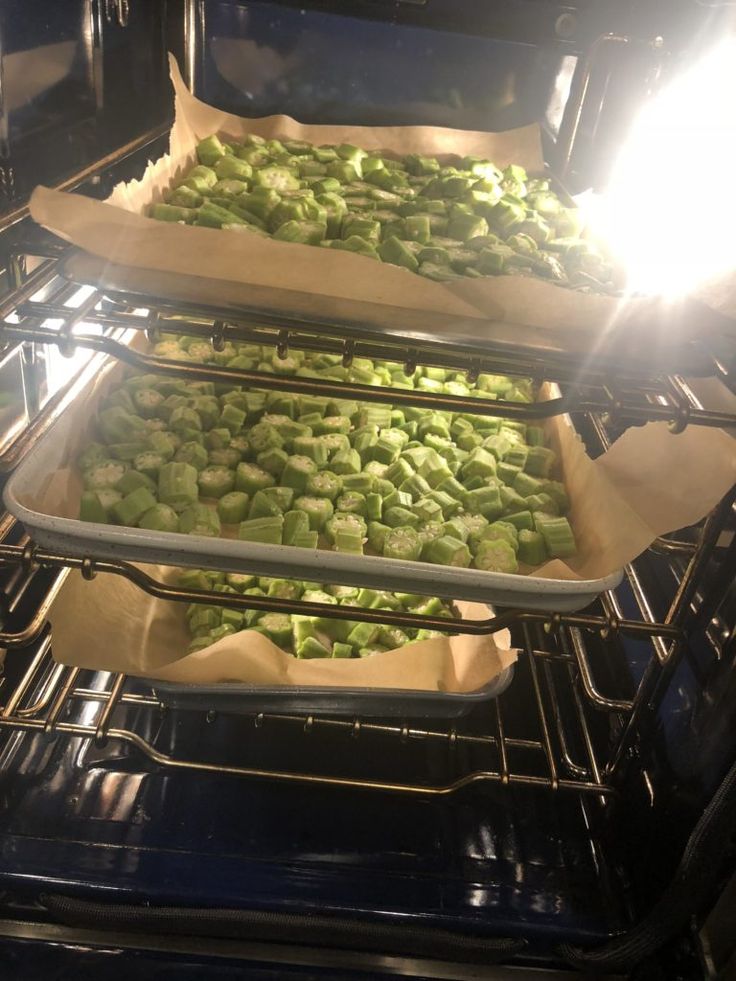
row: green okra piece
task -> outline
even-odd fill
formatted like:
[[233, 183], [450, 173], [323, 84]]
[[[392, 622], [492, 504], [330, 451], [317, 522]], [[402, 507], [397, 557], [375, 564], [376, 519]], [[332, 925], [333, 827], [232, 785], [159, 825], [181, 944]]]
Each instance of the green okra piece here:
[[329, 456], [329, 451], [327, 446], [323, 440], [317, 436], [299, 436], [294, 439], [293, 444], [293, 451], [295, 454], [308, 457], [313, 460], [318, 467], [324, 467], [327, 463]]
[[238, 535], [239, 539], [254, 542], [270, 544], [281, 544], [284, 519], [282, 514], [272, 516], [249, 519], [240, 523]]
[[530, 495], [525, 498], [526, 508], [533, 513], [542, 512], [554, 516], [559, 515], [559, 509], [555, 500], [548, 494], [542, 492], [536, 495]]
[[237, 435], [245, 423], [247, 413], [231, 403], [227, 403], [223, 408], [219, 420], [219, 426], [229, 430], [231, 436]]
[[525, 472], [521, 472], [514, 478], [513, 490], [523, 497], [543, 493], [544, 485], [541, 480]]
[[179, 530], [179, 518], [176, 512], [169, 505], [157, 503], [142, 515], [138, 522], [140, 528], [157, 531], [170, 532], [175, 532]]
[[120, 461], [106, 460], [98, 463], [89, 468], [83, 475], [84, 489], [93, 490], [114, 489], [128, 469], [126, 463]]
[[386, 524], [393, 528], [403, 526], [416, 527], [420, 522], [420, 517], [405, 507], [397, 506], [385, 507], [384, 512], [383, 519]]
[[496, 475], [497, 462], [495, 456], [490, 452], [482, 447], [477, 447], [471, 451], [467, 460], [462, 466], [461, 471], [462, 479], [465, 481], [474, 476], [479, 476], [483, 478]]
[[470, 565], [471, 557], [468, 547], [464, 542], [446, 535], [443, 535], [426, 544], [423, 554], [427, 560], [435, 564], [466, 568]]
[[116, 523], [129, 526], [135, 526], [145, 513], [155, 506], [157, 502], [155, 497], [147, 487], [141, 486], [127, 494], [111, 508], [111, 514]]
[[257, 518], [273, 516], [277, 516], [283, 514], [285, 509], [281, 507], [279, 501], [266, 495], [265, 491], [257, 491], [253, 496], [250, 503], [248, 515], [249, 518]]
[[353, 554], [363, 554], [363, 543], [364, 545], [363, 535], [358, 531], [342, 529], [335, 530], [335, 550], [339, 552], [345, 552]]
[[366, 514], [366, 496], [358, 491], [349, 490], [342, 494], [338, 497], [335, 505], [338, 512], [359, 514], [365, 516]]
[[170, 462], [165, 464], [160, 468], [158, 480], [158, 495], [161, 503], [169, 504], [175, 511], [181, 511], [186, 507], [197, 502], [199, 493], [197, 484], [198, 472], [194, 467], [187, 463]]
[[412, 506], [413, 513], [419, 518], [421, 523], [428, 522], [442, 521], [444, 516], [441, 505], [429, 497], [422, 497], [416, 501]]
[[383, 500], [380, 494], [376, 493], [367, 493], [365, 500], [365, 516], [370, 521], [380, 521], [382, 516], [383, 506]]
[[391, 529], [389, 526], [384, 524], [377, 520], [369, 521], [367, 530], [368, 542], [372, 550], [379, 554], [383, 554], [383, 549], [386, 536]]
[[547, 560], [547, 547], [543, 536], [540, 532], [523, 529], [518, 534], [518, 561], [530, 565], [535, 566], [540, 565]]
[[324, 533], [328, 541], [334, 545], [336, 540], [336, 535], [338, 531], [358, 536], [362, 539], [366, 537], [367, 533], [367, 528], [366, 523], [363, 517], [357, 514], [352, 513], [336, 512], [333, 516], [326, 520], [324, 527]]
[[289, 458], [286, 451], [278, 447], [272, 447], [258, 453], [256, 457], [257, 465], [262, 469], [277, 478], [281, 476], [287, 464]]
[[278, 647], [283, 649], [291, 646], [292, 633], [291, 617], [287, 614], [268, 612], [260, 615], [253, 629], [267, 637]]
[[300, 659], [329, 658], [333, 655], [316, 637], [308, 636], [303, 639], [298, 645], [296, 649], [296, 657]]
[[505, 539], [485, 539], [479, 543], [474, 556], [474, 564], [476, 568], [486, 571], [509, 573], [518, 573], [518, 564], [514, 548]]
[[528, 448], [524, 469], [526, 473], [539, 478], [547, 478], [556, 461], [556, 454], [552, 449], [539, 445], [535, 445]]
[[304, 495], [297, 498], [294, 502], [294, 508], [303, 511], [308, 515], [310, 530], [319, 532], [324, 528], [327, 521], [333, 516], [334, 508], [331, 500], [324, 497], [317, 497], [308, 495]]
[[133, 393], [132, 398], [135, 409], [140, 415], [147, 419], [154, 417], [159, 406], [164, 401], [164, 397], [160, 392], [150, 388], [138, 388]]
[[229, 430], [224, 427], [214, 427], [206, 435], [204, 439], [205, 446], [209, 449], [223, 449], [229, 446], [232, 436]]
[[[535, 526], [535, 521], [530, 511], [526, 510], [522, 510], [510, 513], [504, 513], [504, 521], [510, 523], [520, 531], [525, 529], [528, 530], [534, 530]], [[543, 513], [538, 512], [538, 518], [546, 517]]]
[[179, 206], [174, 204], [159, 203], [153, 205], [150, 210], [150, 217], [156, 220], [171, 222], [183, 222], [187, 224], [192, 224], [198, 216], [198, 211], [192, 208]]
[[569, 510], [570, 502], [564, 484], [558, 481], [547, 479], [543, 481], [543, 492], [552, 498], [557, 504], [560, 513], [564, 513]]
[[486, 485], [467, 492], [465, 496], [465, 508], [472, 513], [481, 514], [490, 520], [500, 516], [504, 509], [501, 499], [499, 486]]
[[321, 498], [326, 498], [332, 501], [336, 500], [342, 490], [343, 484], [343, 480], [340, 476], [330, 471], [325, 470], [309, 475], [306, 485], [306, 491], [307, 495]]
[[304, 511], [298, 510], [291, 510], [284, 513], [283, 540], [283, 544], [288, 545], [294, 544], [294, 539], [307, 533], [310, 531], [308, 515]]
[[334, 642], [332, 646], [332, 650], [331, 654], [332, 658], [351, 658], [354, 650], [350, 644], [341, 642]]
[[154, 494], [156, 487], [156, 483], [150, 477], [143, 473], [138, 471], [128, 469], [116, 484], [114, 489], [118, 491], [124, 496], [135, 490], [139, 487], [145, 487]]
[[412, 561], [419, 560], [423, 545], [414, 527], [392, 527], [385, 536], [383, 546], [383, 553], [385, 557]]
[[220, 497], [217, 504], [217, 513], [220, 519], [223, 524], [237, 524], [246, 519], [248, 515], [249, 499], [248, 495], [241, 491], [231, 491]]
[[226, 582], [238, 592], [243, 592], [247, 589], [253, 587], [256, 583], [256, 578], [252, 575], [236, 573], [226, 573]]
[[330, 462], [331, 468], [337, 475], [357, 474], [361, 472], [361, 461], [359, 453], [353, 448], [346, 450], [340, 450], [333, 455]]
[[184, 509], [179, 516], [179, 531], [183, 533], [199, 535], [210, 537], [219, 537], [221, 530], [220, 520], [216, 511], [203, 504], [196, 504]]
[[301, 582], [281, 579], [269, 579], [261, 578], [260, 583], [262, 588], [266, 587], [266, 592], [268, 596], [286, 599], [297, 599], [301, 597], [303, 592], [303, 588]]
[[442, 514], [445, 520], [452, 518], [459, 510], [461, 506], [461, 500], [454, 497], [438, 488], [429, 491], [426, 497], [439, 505], [442, 511]]
[[[176, 451], [174, 455], [175, 462], [186, 463], [192, 465], [197, 471], [201, 471], [208, 465], [208, 454], [206, 449], [201, 443], [194, 441], [189, 441], [182, 444]], [[159, 463], [155, 471], [157, 476], [162, 463]], [[134, 466], [136, 466], [136, 461], [139, 457], [134, 458]]]
[[380, 630], [380, 626], [372, 623], [360, 622], [351, 630], [347, 641], [350, 646], [357, 649], [364, 648], [373, 643], [377, 640]]
[[235, 472], [226, 467], [214, 465], [206, 467], [198, 473], [198, 482], [199, 492], [203, 497], [217, 499], [231, 492], [235, 486]]
[[391, 492], [385, 496], [383, 501], [384, 509], [395, 507], [401, 507], [406, 509], [410, 509], [413, 502], [411, 495], [403, 491], [397, 490], [392, 487]]
[[305, 493], [309, 477], [317, 473], [317, 465], [314, 460], [307, 456], [297, 455], [292, 455], [288, 459], [281, 474], [280, 480], [283, 486], [291, 487], [298, 492]]
[[457, 518], [442, 523], [442, 531], [443, 535], [449, 536], [463, 542], [467, 543], [469, 539], [469, 530], [467, 526]]
[[394, 235], [392, 235], [387, 238], [379, 245], [377, 250], [379, 255], [383, 261], [403, 267], [413, 272], [418, 271], [419, 263], [407, 244]]
[[575, 555], [577, 550], [573, 532], [568, 520], [564, 517], [554, 517], [538, 512], [534, 517], [535, 530], [541, 533], [548, 552], [551, 558], [565, 558]]
[[489, 540], [504, 540], [516, 551], [518, 548], [519, 532], [515, 525], [504, 520], [500, 520], [470, 532], [469, 541], [472, 550], [475, 551], [481, 542]]
[[355, 474], [346, 474], [342, 476], [343, 491], [356, 491], [363, 494], [373, 491], [375, 484], [375, 479], [373, 475], [365, 471]]
[[422, 545], [421, 559], [427, 561], [427, 548], [429, 543], [443, 536], [443, 525], [436, 521], [430, 521], [419, 525], [420, 526], [416, 529]]
[[310, 531], [298, 533], [294, 538], [291, 544], [294, 546], [311, 549], [317, 549], [318, 545], [318, 532], [310, 530]]
[[235, 474], [235, 488], [240, 491], [243, 491], [252, 496], [258, 491], [274, 485], [276, 481], [273, 475], [257, 465], [249, 462], [238, 463]]
[[[80, 520], [88, 522], [105, 523], [109, 521], [108, 511], [103, 505], [99, 496], [99, 492], [93, 491], [85, 491], [81, 494], [79, 516]], [[118, 500], [122, 500], [122, 495], [114, 491], [112, 493], [116, 494]], [[113, 506], [118, 502], [113, 501]]]
[[199, 142], [196, 150], [199, 163], [208, 167], [214, 166], [219, 159], [225, 155], [225, 148], [217, 136], [213, 135]]
[[400, 492], [408, 494], [414, 502], [428, 495], [432, 490], [428, 482], [419, 473], [413, 473], [402, 481], [398, 488]]

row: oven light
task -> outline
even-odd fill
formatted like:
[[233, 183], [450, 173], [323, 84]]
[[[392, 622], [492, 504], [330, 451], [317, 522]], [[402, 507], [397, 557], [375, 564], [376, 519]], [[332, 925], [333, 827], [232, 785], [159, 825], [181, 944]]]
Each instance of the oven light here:
[[729, 38], [655, 97], [639, 115], [614, 167], [611, 182], [591, 218], [593, 230], [606, 239], [625, 271], [630, 290], [677, 297], [705, 280], [736, 268], [736, 196], [730, 188], [736, 165], [736, 40]]

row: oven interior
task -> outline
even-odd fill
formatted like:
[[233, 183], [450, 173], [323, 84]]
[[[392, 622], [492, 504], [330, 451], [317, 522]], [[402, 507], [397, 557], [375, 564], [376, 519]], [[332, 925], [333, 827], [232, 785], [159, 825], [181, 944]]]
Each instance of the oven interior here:
[[[88, 575], [128, 575], [122, 563], [97, 563], [39, 549], [9, 514], [0, 518], [0, 849], [0, 937], [19, 978], [44, 959], [61, 923], [57, 956], [81, 972], [129, 970], [130, 957], [175, 965], [178, 977], [229, 977], [247, 958], [253, 977], [332, 976], [495, 977], [490, 967], [597, 970], [611, 976], [710, 977], [719, 966], [702, 923], [732, 869], [734, 726], [734, 491], [699, 525], [661, 538], [626, 570], [622, 585], [579, 614], [513, 615], [512, 635], [521, 652], [514, 682], [501, 697], [456, 722], [260, 712], [246, 715], [164, 708], [150, 684], [124, 676], [56, 665], [48, 609], [72, 567]], [[237, 339], [320, 337], [326, 348], [349, 357], [361, 351], [340, 322], [318, 329], [295, 318], [264, 324], [258, 310], [220, 311], [106, 290], [67, 271], [71, 248], [29, 221], [26, 198], [38, 182], [101, 197], [164, 152], [173, 109], [166, 71], [166, 49], [175, 52], [189, 86], [198, 97], [242, 116], [286, 112], [302, 120], [496, 129], [541, 122], [548, 165], [572, 191], [603, 186], [636, 107], [723, 28], [723, 10], [694, 3], [422, 2], [282, 2], [70, 0], [62, 4], [10, 2], [0, 10], [0, 254], [4, 275], [0, 390], [13, 411], [2, 419], [0, 466], [4, 480], [127, 334], [195, 317], [207, 337], [224, 330]], [[585, 394], [585, 410], [571, 413], [591, 455], [600, 454], [626, 427], [665, 417], [673, 427], [734, 425], [732, 357], [702, 341], [675, 355], [667, 369], [643, 375], [624, 359], [597, 363], [577, 355], [508, 344], [485, 355], [498, 370], [545, 377]], [[473, 370], [476, 352], [429, 345], [420, 357]], [[408, 360], [415, 355], [399, 337], [384, 339], [386, 355]], [[122, 954], [112, 967], [102, 953], [111, 929]], [[144, 905], [151, 913], [133, 926], [129, 908]], [[262, 913], [256, 924], [221, 912]], [[320, 915], [331, 917], [329, 937], [314, 926]], [[105, 643], [90, 624], [88, 644]], [[322, 965], [314, 975], [304, 948]]]

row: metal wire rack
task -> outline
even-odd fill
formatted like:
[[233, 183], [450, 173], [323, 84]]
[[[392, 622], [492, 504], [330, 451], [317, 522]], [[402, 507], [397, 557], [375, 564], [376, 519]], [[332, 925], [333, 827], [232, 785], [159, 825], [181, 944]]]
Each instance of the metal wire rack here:
[[[452, 621], [453, 632], [490, 633], [510, 625], [520, 650], [519, 677], [511, 689], [525, 691], [527, 700], [520, 731], [518, 712], [509, 708], [512, 692], [497, 698], [482, 718], [447, 726], [283, 714], [255, 714], [252, 732], [262, 735], [276, 725], [365, 743], [390, 738], [409, 744], [444, 745], [458, 760], [451, 778], [442, 782], [393, 783], [362, 774], [308, 772], [285, 761], [283, 768], [242, 765], [163, 748], [146, 736], [168, 712], [153, 690], [122, 674], [94, 675], [54, 663], [46, 621], [49, 607], [70, 568], [89, 578], [99, 574], [124, 576], [154, 596], [184, 603], [201, 599], [199, 592], [166, 585], [125, 563], [66, 556], [38, 549], [5, 517], [0, 525], [0, 571], [18, 585], [50, 577], [28, 622], [0, 631], [0, 645], [8, 651], [0, 698], [0, 728], [13, 731], [82, 737], [98, 745], [118, 742], [156, 766], [414, 794], [444, 795], [477, 783], [521, 784], [611, 799], [643, 725], [656, 707], [655, 694], [681, 658], [693, 626], [698, 583], [732, 514], [734, 497], [731, 493], [704, 524], [696, 541], [662, 538], [652, 547], [677, 562], [679, 587], [665, 616], [655, 615], [639, 570], [633, 565], [624, 570], [636, 613], [625, 616], [619, 595], [604, 593], [596, 607], [578, 614], [505, 610], [482, 622]], [[366, 334], [350, 324], [316, 324], [255, 310], [234, 312], [170, 303], [151, 296], [113, 294], [62, 277], [63, 257], [53, 245], [33, 250], [51, 255], [0, 304], [0, 339], [31, 344], [56, 344], [65, 355], [82, 345], [97, 354], [85, 371], [95, 371], [108, 354], [147, 370], [269, 388], [286, 382], [264, 373], [174, 362], [135, 353], [123, 342], [129, 331], [145, 332], [149, 339], [182, 332], [210, 339], [217, 350], [230, 340], [275, 344], [283, 357], [291, 346], [339, 353], [347, 366], [356, 355], [400, 361], [410, 373], [419, 362], [466, 371], [471, 379], [480, 372], [511, 373], [559, 381], [565, 394], [542, 404], [484, 402], [417, 391], [381, 389], [306, 378], [287, 379], [290, 390], [520, 418], [540, 418], [565, 411], [586, 418], [602, 450], [613, 427], [664, 419], [676, 433], [688, 425], [723, 426], [736, 423], [733, 413], [705, 408], [679, 374], [640, 374], [622, 362], [611, 379], [610, 366], [562, 352], [548, 358], [512, 345], [481, 353], [462, 344]], [[629, 691], [609, 690], [598, 675], [602, 656], [616, 658], [616, 647], [624, 635], [648, 642], [652, 653], [642, 681]], [[415, 626], [411, 615], [228, 594], [222, 604]], [[8, 451], [15, 463], [76, 394], [80, 383], [73, 381]], [[708, 591], [712, 607], [727, 587], [727, 575]], [[422, 626], [448, 630], [448, 622], [421, 617]], [[710, 374], [722, 378], [723, 362], [713, 358]], [[86, 286], [88, 295], [74, 306], [68, 301]], [[216, 594], [206, 593], [208, 603], [221, 601]], [[614, 727], [598, 725], [601, 720], [615, 719]]]

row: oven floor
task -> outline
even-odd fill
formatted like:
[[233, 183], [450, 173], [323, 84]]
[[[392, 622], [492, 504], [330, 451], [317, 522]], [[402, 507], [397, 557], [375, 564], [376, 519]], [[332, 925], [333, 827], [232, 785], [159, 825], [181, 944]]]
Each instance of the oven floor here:
[[[0, 757], [0, 889], [6, 892], [6, 910], [23, 917], [41, 893], [52, 892], [102, 901], [216, 907], [246, 907], [285, 911], [329, 911], [449, 927], [481, 935], [522, 937], [542, 953], [563, 939], [590, 945], [624, 926], [620, 884], [591, 828], [596, 822], [597, 800], [583, 805], [577, 795], [522, 788], [472, 787], [448, 797], [402, 797], [382, 792], [290, 785], [205, 772], [197, 773], [157, 768], [139, 752], [113, 740], [102, 750], [86, 739], [17, 733], [9, 735]], [[364, 755], [364, 772], [379, 771], [395, 778], [434, 782], [447, 773], [447, 745], [365, 744], [348, 736], [327, 738], [290, 729], [256, 730], [251, 720], [168, 713], [148, 738], [164, 751], [218, 745], [220, 758], [267, 765], [286, 758], [301, 769], [347, 771]], [[142, 719], [120, 720], [141, 732]]]

